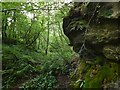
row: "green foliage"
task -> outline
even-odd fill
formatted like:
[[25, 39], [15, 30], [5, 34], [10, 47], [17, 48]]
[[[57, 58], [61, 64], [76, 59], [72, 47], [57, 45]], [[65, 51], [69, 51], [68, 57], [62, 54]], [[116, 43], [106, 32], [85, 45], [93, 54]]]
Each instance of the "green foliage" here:
[[23, 89], [32, 88], [36, 88], [37, 90], [41, 89], [52, 90], [54, 88], [56, 88], [56, 84], [57, 82], [55, 78], [55, 77], [48, 73], [41, 75], [34, 78], [21, 85], [20, 88], [25, 88]]
[[[2, 5], [2, 11], [3, 9], [2, 16], [2, 26], [3, 24], [2, 30], [4, 34], [3, 37], [3, 48], [2, 46], [3, 52], [3, 57], [2, 55], [3, 63], [3, 72], [2, 70], [3, 78], [3, 88], [21, 88], [19, 87], [26, 89], [30, 88], [43, 89], [41, 88], [51, 89], [57, 87], [57, 80], [56, 78], [58, 74], [66, 74], [68, 71], [68, 65], [66, 65], [70, 62], [69, 60], [74, 52], [66, 45], [68, 45], [68, 41], [66, 37], [64, 35], [62, 29], [62, 21], [63, 17], [67, 14], [69, 7], [65, 6], [64, 3], [42, 2], [35, 3], [29, 2], [3, 2]], [[57, 7], [54, 9], [61, 9], [59, 10], [46, 10], [49, 9], [47, 8], [52, 9], [52, 7]]]
[[[36, 71], [35, 66], [34, 64], [39, 60], [37, 60], [33, 57], [29, 55], [30, 51], [29, 49], [26, 49], [26, 51], [23, 50], [26, 48], [20, 45], [15, 45], [9, 46], [4, 44], [2, 48], [3, 48], [3, 87], [6, 88], [4, 87], [8, 88], [12, 86], [10, 85], [14, 85], [17, 81], [17, 80], [22, 79], [24, 79], [24, 77], [28, 77], [32, 75], [29, 75], [32, 73], [30, 72], [37, 73], [37, 69]], [[37, 55], [35, 52], [34, 55], [36, 54]], [[31, 60], [32, 59], [34, 60]]]
[[[3, 88], [8, 88], [12, 87], [17, 83], [21, 84], [20, 88], [21, 87], [28, 88], [34, 87], [33, 88], [52, 88], [56, 87], [57, 83], [57, 81], [54, 75], [55, 74], [59, 74], [61, 71], [63, 74], [67, 73], [68, 69], [67, 68], [66, 63], [63, 58], [60, 57], [55, 54], [51, 55], [50, 54], [45, 57], [39, 53], [36, 52], [23, 46], [19, 45], [13, 45], [9, 46], [4, 44], [3, 47]], [[24, 81], [28, 80], [27, 81], [27, 82]], [[25, 83], [20, 83], [23, 82]]]

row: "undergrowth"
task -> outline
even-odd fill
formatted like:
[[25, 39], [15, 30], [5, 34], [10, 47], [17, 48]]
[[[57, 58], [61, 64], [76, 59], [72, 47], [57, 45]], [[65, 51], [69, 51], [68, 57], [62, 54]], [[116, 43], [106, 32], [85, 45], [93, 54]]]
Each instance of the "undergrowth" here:
[[44, 88], [48, 89], [57, 88], [57, 80], [56, 76], [60, 73], [62, 74], [66, 74], [68, 71], [68, 67], [67, 63], [70, 61], [66, 60], [63, 60], [68, 57], [66, 56], [64, 56], [64, 58], [52, 53], [47, 55], [44, 54], [39, 52], [39, 53], [32, 49], [30, 49], [26, 47], [23, 45], [9, 45], [3, 44], [3, 48], [2, 46], [3, 52], [2, 60], [3, 70], [2, 72], [3, 76], [3, 88], [25, 88], [23, 89], [32, 88], [40, 89]]

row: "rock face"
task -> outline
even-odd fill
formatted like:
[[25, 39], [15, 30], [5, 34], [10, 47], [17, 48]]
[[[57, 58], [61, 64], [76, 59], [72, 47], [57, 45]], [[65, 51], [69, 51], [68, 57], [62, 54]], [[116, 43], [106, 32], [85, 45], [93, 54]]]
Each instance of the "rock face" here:
[[[68, 38], [70, 42], [69, 46], [72, 46], [74, 51], [79, 54], [82, 58], [81, 62], [75, 67], [77, 67], [75, 71], [76, 72], [71, 72], [71, 86], [75, 88], [102, 88], [113, 88], [115, 87], [117, 80], [118, 82], [117, 78], [119, 78], [120, 73], [118, 69], [119, 66], [120, 68], [120, 2], [116, 3], [92, 3], [94, 2], [87, 3], [89, 2], [84, 3], [80, 2], [80, 3], [75, 2], [77, 3], [74, 3], [74, 7], [70, 10], [69, 14], [63, 19], [63, 29], [64, 33]], [[119, 85], [117, 88], [119, 88], [120, 85], [116, 84]]]
[[68, 15], [63, 20], [63, 26], [64, 34], [69, 38], [70, 42], [69, 46], [73, 46], [73, 50], [78, 53], [81, 49], [82, 45], [84, 44], [87, 50], [94, 54], [95, 56], [99, 56], [100, 55], [108, 59], [109, 60], [117, 62], [120, 62], [120, 3], [104, 3], [100, 2], [102, 3], [75, 3], [73, 8], [70, 11]]

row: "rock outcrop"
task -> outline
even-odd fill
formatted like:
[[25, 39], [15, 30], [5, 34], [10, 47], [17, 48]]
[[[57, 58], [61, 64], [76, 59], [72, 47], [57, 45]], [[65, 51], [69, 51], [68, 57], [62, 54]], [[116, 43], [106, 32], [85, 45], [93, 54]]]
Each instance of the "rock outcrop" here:
[[120, 3], [84, 3], [75, 3], [74, 7], [70, 10], [69, 15], [64, 18], [63, 21], [63, 28], [65, 35], [69, 38], [70, 42], [69, 46], [73, 46], [73, 50], [78, 53], [80, 50], [84, 42], [86, 48], [92, 53], [96, 55], [101, 55], [111, 60], [120, 62]]
[[72, 87], [76, 87], [95, 88], [93, 87], [99, 88], [103, 87], [104, 88], [114, 88], [114, 84], [111, 85], [111, 83], [116, 82], [117, 78], [119, 78], [118, 68], [120, 65], [120, 2], [111, 3], [99, 2], [101, 3], [95, 2], [88, 2], [84, 3], [80, 2], [78, 2], [74, 3], [73, 9], [72, 7], [69, 13], [63, 20], [63, 27], [64, 33], [68, 38], [70, 42], [69, 46], [73, 46], [73, 49], [77, 54], [78, 52], [83, 61], [81, 61], [78, 65], [76, 69], [76, 72], [73, 73], [72, 71], [71, 75], [71, 85]]

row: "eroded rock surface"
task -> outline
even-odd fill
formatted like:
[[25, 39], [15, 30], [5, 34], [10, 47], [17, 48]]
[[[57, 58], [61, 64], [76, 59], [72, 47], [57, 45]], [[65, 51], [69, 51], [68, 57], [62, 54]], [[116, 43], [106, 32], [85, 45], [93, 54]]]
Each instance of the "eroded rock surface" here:
[[[63, 26], [64, 34], [69, 38], [70, 44], [68, 45], [72, 46], [74, 51], [79, 54], [82, 58], [80, 62], [76, 64], [76, 70], [75, 70], [70, 74], [71, 80], [71, 87], [74, 88], [119, 88], [119, 78], [117, 81], [117, 77], [118, 79], [120, 75], [119, 69], [120, 65], [120, 2], [118, 3], [92, 3], [87, 3], [89, 2], [84, 3], [80, 2], [80, 3], [75, 2], [77, 3], [74, 3], [74, 7], [70, 10], [69, 14], [63, 20]], [[84, 45], [85, 47], [81, 49]]]
[[[64, 34], [69, 38], [70, 42], [69, 46], [73, 46], [73, 50], [78, 53], [80, 51], [81, 47], [85, 41], [85, 47], [90, 51], [96, 55], [100, 55], [104, 56], [109, 59], [111, 59], [115, 61], [120, 62], [120, 50], [117, 49], [120, 49], [120, 3], [88, 3], [84, 4], [80, 3], [75, 3], [74, 7], [70, 10], [69, 15], [64, 18], [63, 21], [63, 26]], [[111, 54], [113, 51], [114, 53], [114, 55], [112, 57]], [[112, 50], [112, 52], [108, 52], [111, 50]]]

